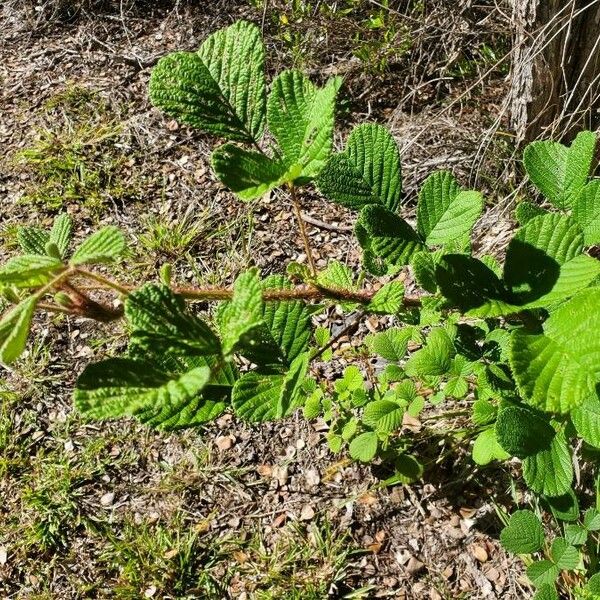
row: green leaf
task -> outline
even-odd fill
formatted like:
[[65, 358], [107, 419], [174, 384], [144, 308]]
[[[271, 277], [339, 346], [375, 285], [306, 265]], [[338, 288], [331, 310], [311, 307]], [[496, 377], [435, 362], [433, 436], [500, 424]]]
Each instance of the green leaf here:
[[542, 334], [531, 334], [520, 328], [514, 331], [511, 338], [510, 365], [521, 394], [529, 403], [544, 410], [565, 413], [580, 405], [593, 393], [600, 379], [600, 338], [596, 333], [600, 327], [600, 313], [597, 309], [600, 304], [600, 288], [591, 288], [580, 293], [557, 309], [544, 324]]
[[551, 141], [539, 141], [529, 144], [524, 151], [524, 165], [531, 180], [547, 199], [559, 209], [567, 209], [571, 207], [575, 199], [585, 184], [589, 175], [591, 164], [593, 159], [596, 140], [595, 134], [587, 130], [578, 134], [570, 147]]
[[370, 204], [363, 208], [357, 221], [357, 236], [363, 249], [381, 259], [386, 264], [398, 267], [408, 264], [416, 252], [424, 249], [423, 244], [414, 230], [399, 216], [380, 205]]
[[441, 292], [451, 303], [462, 311], [479, 316], [498, 313], [502, 314], [506, 311], [510, 311], [505, 287], [498, 277], [491, 269], [478, 259], [460, 254], [448, 254], [443, 256], [436, 268], [436, 279]]
[[266, 105], [266, 94], [264, 68], [264, 50], [260, 30], [256, 25], [243, 21], [238, 21], [231, 26], [216, 32], [207, 38], [197, 53], [185, 52], [172, 53], [161, 59], [153, 70], [150, 81], [150, 98], [153, 104], [179, 120], [212, 134], [232, 140], [246, 142], [256, 142], [260, 137], [264, 128]]
[[335, 381], [334, 384], [335, 390], [339, 393], [347, 391], [351, 392], [361, 388], [364, 386], [364, 378], [359, 368], [353, 364], [344, 369], [343, 377]]
[[395, 315], [401, 310], [404, 304], [404, 294], [405, 288], [403, 284], [397, 281], [393, 281], [386, 284], [379, 290], [378, 290], [369, 303], [365, 307], [366, 311], [374, 313]]
[[413, 354], [406, 363], [405, 368], [407, 375], [420, 377], [429, 376], [437, 376], [446, 374], [451, 368], [451, 360], [455, 352], [452, 341], [445, 329], [439, 328], [432, 330], [428, 336], [426, 346]]
[[429, 176], [424, 183], [420, 193], [417, 208], [417, 230], [428, 246], [444, 245], [458, 239], [469, 235], [473, 226], [480, 216], [483, 209], [483, 199], [480, 193], [475, 191], [461, 191], [453, 175], [449, 172], [441, 171]]
[[70, 260], [71, 265], [106, 263], [115, 261], [122, 255], [125, 249], [125, 239], [123, 233], [115, 226], [107, 226], [93, 234], [84, 241], [74, 253]]
[[584, 517], [584, 526], [590, 531], [596, 531], [600, 530], [600, 512], [594, 508], [590, 508], [585, 512]]
[[317, 281], [318, 285], [328, 288], [350, 290], [356, 289], [352, 269], [337, 260], [332, 260], [328, 262], [326, 269], [317, 275]]
[[21, 288], [39, 287], [49, 282], [54, 275], [60, 270], [65, 268], [60, 260], [51, 257], [34, 254], [27, 254], [14, 257], [7, 262], [0, 270], [0, 284], [12, 285]]
[[371, 402], [365, 407], [362, 420], [368, 426], [382, 432], [389, 433], [397, 430], [402, 424], [405, 408], [396, 402], [389, 400], [383, 399]]
[[575, 199], [573, 206], [573, 217], [583, 230], [585, 246], [592, 246], [600, 243], [600, 179], [595, 179], [585, 185]]
[[517, 206], [515, 211], [515, 215], [517, 220], [520, 225], [524, 225], [528, 222], [535, 217], [546, 214], [547, 212], [546, 210], [539, 206], [530, 202], [525, 201], [521, 201]]
[[513, 302], [521, 304], [536, 299], [552, 290], [560, 272], [560, 267], [580, 254], [583, 248], [583, 231], [570, 217], [554, 213], [549, 213], [532, 219], [518, 231], [509, 244], [504, 267], [504, 280], [508, 289], [512, 292]]
[[420, 251], [413, 254], [410, 263], [416, 281], [423, 289], [431, 293], [435, 293], [437, 290], [436, 267], [436, 262], [432, 253], [427, 251]]
[[27, 339], [36, 305], [40, 298], [38, 294], [31, 296], [20, 303], [4, 314], [0, 321], [0, 362], [6, 364], [10, 364], [20, 356], [25, 348]]
[[132, 329], [132, 341], [142, 347], [151, 348], [153, 352], [172, 353], [181, 353], [193, 355], [220, 355], [220, 342], [205, 322], [188, 312], [183, 298], [175, 294], [165, 286], [147, 284], [128, 296], [125, 303], [125, 315]]
[[540, 586], [537, 591], [531, 600], [560, 600], [558, 593], [555, 588], [553, 584], [544, 583]]
[[279, 419], [289, 415], [297, 406], [295, 402], [298, 396], [302, 382], [303, 382], [307, 372], [309, 364], [309, 354], [305, 353], [300, 355], [291, 363], [290, 368], [284, 379], [281, 392], [278, 399], [275, 417]]
[[279, 160], [272, 159], [265, 155], [255, 151], [242, 148], [232, 143], [227, 143], [217, 148], [212, 155], [212, 166], [217, 176], [222, 183], [244, 201], [249, 201], [260, 197], [272, 189], [279, 186], [288, 179], [287, 174], [288, 168], [285, 163]]
[[56, 245], [60, 258], [64, 259], [68, 250], [69, 245], [71, 241], [73, 224], [71, 217], [66, 213], [63, 213], [55, 219], [49, 235], [48, 241]]
[[558, 567], [551, 560], [542, 560], [534, 562], [527, 567], [527, 575], [535, 587], [552, 586], [558, 577], [559, 573]]
[[378, 440], [377, 432], [364, 432], [353, 439], [349, 447], [349, 452], [352, 459], [367, 463], [373, 460], [377, 452]]
[[244, 420], [252, 422], [262, 422], [282, 418], [292, 413], [299, 405], [301, 385], [305, 375], [308, 363], [308, 355], [300, 355], [292, 364], [287, 374], [261, 374], [254, 371], [245, 374], [234, 384], [232, 396], [232, 405], [237, 415]]
[[530, 409], [514, 406], [510, 406], [499, 412], [495, 427], [497, 437], [501, 447], [511, 455], [523, 459], [549, 449], [556, 434], [548, 419]]
[[318, 88], [304, 75], [297, 71], [284, 71], [276, 77], [273, 82], [267, 105], [267, 117], [269, 128], [281, 147], [285, 163], [290, 166], [300, 165], [300, 174], [293, 178], [303, 180], [315, 178], [326, 163], [332, 149], [336, 97], [342, 82], [340, 77], [333, 78], [322, 88]]
[[510, 456], [500, 445], [497, 439], [495, 430], [491, 427], [479, 434], [474, 443], [472, 450], [472, 456], [475, 463], [479, 465], [486, 465], [495, 460], [506, 460]]
[[511, 515], [508, 525], [501, 532], [500, 537], [500, 541], [503, 547], [508, 551], [515, 554], [532, 554], [540, 550], [544, 543], [544, 534], [541, 522], [537, 516], [530, 510], [518, 510]]
[[370, 334], [365, 340], [370, 351], [389, 361], [398, 362], [403, 359], [407, 351], [408, 344], [414, 335], [414, 330], [409, 327], [404, 328], [389, 328], [382, 332], [375, 334]]
[[528, 486], [535, 492], [550, 496], [561, 496], [569, 491], [573, 478], [573, 468], [570, 451], [564, 432], [557, 432], [551, 443], [550, 447], [524, 459], [523, 464], [523, 476]]
[[585, 589], [588, 593], [592, 594], [594, 598], [600, 597], [600, 573], [596, 573], [589, 579], [585, 587]]
[[473, 410], [472, 419], [475, 425], [484, 425], [492, 422], [496, 419], [497, 413], [497, 408], [489, 400], [483, 399], [478, 399], [473, 403], [472, 410]]
[[151, 362], [120, 358], [113, 358], [101, 362], [89, 365], [79, 378], [74, 394], [75, 406], [82, 413], [89, 417], [98, 419], [115, 418], [127, 415], [137, 416], [144, 423], [166, 429], [171, 429], [195, 425], [211, 419], [223, 410], [225, 404], [202, 398], [202, 392], [210, 379], [210, 368], [200, 367], [179, 375], [171, 375], [158, 370]]
[[584, 399], [582, 404], [574, 408], [571, 412], [571, 419], [576, 430], [579, 436], [589, 444], [600, 449], [600, 400], [596, 393]]
[[407, 484], [413, 483], [422, 477], [424, 470], [423, 466], [414, 456], [406, 454], [400, 454], [393, 462], [395, 472], [393, 476], [387, 479], [384, 483], [387, 485], [393, 485], [398, 483]]
[[543, 505], [549, 509], [557, 520], [569, 522], [577, 521], [580, 513], [579, 505], [577, 497], [574, 491], [571, 488], [567, 493], [560, 496], [550, 497], [543, 498]]
[[350, 208], [357, 210], [368, 204], [379, 203], [395, 213], [400, 203], [402, 189], [400, 155], [393, 136], [384, 127], [373, 124], [363, 124], [356, 127], [349, 136], [345, 150], [331, 157], [321, 172], [317, 180], [317, 185], [324, 196]]
[[29, 226], [23, 226], [18, 228], [17, 233], [17, 239], [20, 247], [25, 254], [45, 255], [46, 253], [45, 247], [49, 239], [49, 234], [45, 231], [37, 227]]
[[254, 268], [239, 275], [235, 282], [232, 300], [224, 305], [218, 317], [222, 340], [223, 354], [228, 355], [232, 353], [242, 345], [250, 342], [252, 335], [263, 323], [263, 311], [262, 288], [259, 276], [258, 270]]
[[568, 544], [576, 546], [585, 544], [587, 540], [588, 536], [588, 532], [586, 528], [580, 525], [576, 524], [566, 524], [564, 530], [565, 538]]
[[568, 544], [564, 538], [556, 538], [552, 544], [550, 553], [553, 561], [560, 570], [572, 570], [576, 569], [580, 561], [579, 551], [573, 546]]
[[[311, 333], [311, 311], [309, 306], [301, 300], [289, 301], [271, 301], [263, 303], [263, 320], [275, 342], [282, 351], [287, 362], [289, 364], [308, 349]], [[282, 276], [275, 275], [266, 278], [262, 283], [263, 290], [266, 294], [270, 290], [291, 288], [290, 282]]]

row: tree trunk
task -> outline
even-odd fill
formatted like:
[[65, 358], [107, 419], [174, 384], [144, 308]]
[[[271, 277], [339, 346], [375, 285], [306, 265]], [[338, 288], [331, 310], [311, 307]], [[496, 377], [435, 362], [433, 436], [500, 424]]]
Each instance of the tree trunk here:
[[596, 130], [600, 124], [600, 0], [511, 0], [513, 12], [514, 40], [511, 73], [511, 123], [519, 143], [543, 137], [569, 140], [578, 131], [585, 129]]

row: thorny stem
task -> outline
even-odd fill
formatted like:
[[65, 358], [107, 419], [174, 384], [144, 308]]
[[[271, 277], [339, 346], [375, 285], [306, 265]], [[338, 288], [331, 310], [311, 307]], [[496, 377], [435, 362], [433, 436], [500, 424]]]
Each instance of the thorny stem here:
[[303, 241], [307, 258], [312, 275], [316, 276], [317, 271], [312, 252], [304, 221], [302, 217], [299, 199], [294, 185], [290, 183], [289, 188], [293, 206], [300, 233]]
[[76, 273], [88, 278], [92, 279], [106, 286], [114, 289], [122, 294], [127, 295], [130, 293], [131, 289], [116, 282], [96, 272], [80, 268], [76, 268]]

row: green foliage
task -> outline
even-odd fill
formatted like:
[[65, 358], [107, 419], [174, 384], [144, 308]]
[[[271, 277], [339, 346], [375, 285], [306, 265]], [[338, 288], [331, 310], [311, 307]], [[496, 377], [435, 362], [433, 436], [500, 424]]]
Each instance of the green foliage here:
[[544, 534], [541, 522], [537, 516], [530, 510], [519, 510], [512, 514], [507, 526], [503, 529], [500, 536], [500, 540], [505, 549], [516, 554], [529, 554], [537, 552], [542, 548], [544, 541]]
[[600, 321], [600, 314], [597, 310], [600, 300], [600, 289], [594, 288], [582, 292], [553, 312], [543, 326], [543, 333], [531, 333], [519, 328], [512, 334], [510, 356], [511, 367], [520, 391], [527, 401], [543, 410], [565, 413], [581, 405], [584, 400], [594, 393], [600, 378], [600, 340], [596, 334]]
[[349, 137], [344, 151], [331, 157], [317, 179], [317, 184], [321, 192], [330, 199], [350, 208], [357, 210], [369, 204], [381, 204], [392, 212], [396, 212], [400, 204], [402, 188], [400, 156], [397, 146], [391, 134], [381, 126], [373, 124], [364, 124], [356, 127]]
[[264, 48], [258, 26], [245, 22], [238, 22], [209, 36], [197, 52], [176, 52], [162, 58], [152, 72], [150, 83], [150, 98], [153, 104], [178, 119], [202, 130], [227, 139], [245, 142], [258, 141], [264, 127], [266, 111], [266, 92], [264, 70]]
[[173, 376], [156, 369], [152, 362], [120, 358], [115, 358], [88, 366], [79, 378], [74, 398], [76, 408], [91, 418], [102, 419], [118, 417], [125, 415], [137, 416], [142, 422], [168, 429], [201, 423], [212, 418], [221, 412], [224, 406], [211, 400], [204, 401], [200, 393], [210, 380], [210, 369], [206, 367], [199, 367], [179, 376]]
[[[559, 211], [547, 211], [525, 200], [516, 211], [520, 226], [508, 244], [503, 266], [496, 258], [472, 256], [471, 232], [485, 205], [479, 191], [463, 190], [452, 174], [442, 171], [428, 176], [419, 194], [414, 228], [399, 212], [402, 204], [401, 156], [392, 135], [376, 123], [354, 128], [343, 151], [331, 156], [339, 77], [319, 88], [298, 70], [275, 75], [267, 98], [263, 47], [258, 27], [241, 21], [208, 37], [197, 52], [169, 54], [153, 70], [150, 85], [151, 102], [175, 118], [227, 141], [212, 152], [212, 165], [219, 180], [246, 202], [277, 188], [287, 189], [297, 210], [301, 201], [299, 187], [314, 183], [325, 197], [359, 212], [354, 231], [363, 250], [363, 268], [373, 275], [395, 275], [380, 282], [333, 259], [319, 273], [310, 254], [310, 240], [305, 239], [307, 264], [290, 263], [287, 275], [262, 276], [256, 267], [239, 273], [232, 288], [178, 288], [170, 265], [157, 265], [161, 283], [121, 284], [92, 265], [114, 263], [126, 253], [125, 235], [112, 225], [89, 235], [71, 255], [72, 221], [61, 214], [49, 232], [37, 227], [22, 227], [15, 236], [24, 254], [10, 257], [0, 270], [0, 294], [10, 307], [0, 321], [0, 361], [11, 364], [23, 353], [36, 308], [105, 322], [125, 318], [128, 343], [125, 353], [87, 366], [79, 378], [74, 395], [75, 407], [90, 419], [133, 416], [152, 426], [170, 429], [202, 425], [227, 410], [252, 423], [289, 417], [302, 407], [305, 418], [323, 418], [329, 448], [359, 461], [380, 463], [386, 486], [420, 479], [424, 466], [413, 453], [439, 439], [449, 447], [461, 443], [472, 448], [473, 461], [480, 466], [517, 457], [521, 462], [523, 478], [535, 506], [547, 508], [564, 529], [564, 535], [545, 544], [541, 520], [528, 509], [514, 513], [501, 535], [501, 542], [512, 553], [539, 554], [526, 570], [541, 599], [555, 599], [563, 588], [561, 571], [577, 571], [594, 562], [600, 519], [596, 508], [578, 509], [587, 499], [572, 487], [576, 472], [586, 474], [597, 466], [590, 458], [600, 446], [600, 261], [585, 249], [599, 241], [600, 187], [589, 175], [596, 138], [591, 132], [580, 133], [569, 148], [553, 142], [535, 142], [526, 149], [524, 160], [530, 179]], [[315, 315], [335, 306], [337, 311], [356, 313], [346, 327], [316, 327]], [[368, 313], [391, 315], [394, 321], [369, 318], [370, 335], [351, 344], [338, 343]], [[322, 364], [337, 358], [346, 366], [341, 376], [315, 378], [320, 373], [336, 373], [338, 360], [324, 370]], [[587, 589], [599, 586], [592, 576]]]
[[460, 191], [458, 184], [451, 173], [442, 171], [433, 174], [426, 179], [421, 190], [417, 207], [417, 222], [418, 232], [429, 247], [443, 245], [468, 237], [474, 224], [480, 216], [483, 209], [483, 200], [481, 194], [475, 191]]
[[580, 132], [569, 148], [557, 142], [547, 141], [534, 142], [525, 149], [524, 156], [524, 164], [528, 174], [532, 181], [543, 195], [555, 206], [560, 209], [568, 209], [572, 207], [575, 200], [587, 181], [594, 154], [596, 142], [596, 136], [591, 132]]
[[93, 264], [113, 262], [121, 256], [125, 249], [125, 239], [122, 232], [115, 226], [107, 226], [87, 238], [75, 251], [70, 260], [71, 265]]
[[269, 128], [278, 142], [286, 165], [299, 171], [293, 179], [312, 179], [318, 175], [330, 154], [332, 146], [336, 96], [342, 82], [340, 78], [333, 78], [320, 90], [302, 73], [295, 71], [284, 71], [273, 82], [267, 105], [267, 117]]

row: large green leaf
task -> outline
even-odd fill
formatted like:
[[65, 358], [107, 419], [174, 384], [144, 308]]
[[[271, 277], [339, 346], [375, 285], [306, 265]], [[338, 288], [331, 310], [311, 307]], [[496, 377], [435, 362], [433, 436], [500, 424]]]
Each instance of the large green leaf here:
[[587, 131], [578, 134], [570, 147], [551, 141], [540, 141], [534, 142], [527, 146], [524, 152], [524, 165], [531, 180], [547, 199], [559, 209], [569, 209], [588, 179], [596, 142], [596, 137], [594, 133]]
[[39, 294], [35, 294], [24, 300], [5, 314], [0, 321], [0, 363], [9, 364], [18, 358], [24, 350], [36, 305], [40, 298]]
[[557, 309], [545, 323], [541, 334], [530, 333], [523, 329], [514, 330], [511, 340], [510, 364], [521, 394], [532, 404], [544, 410], [565, 413], [578, 406], [595, 391], [595, 387], [600, 381], [600, 338], [597, 334], [600, 327], [600, 288], [591, 288], [580, 293]]
[[49, 282], [53, 275], [56, 275], [59, 270], [64, 269], [63, 263], [59, 260], [52, 257], [35, 254], [27, 254], [14, 257], [7, 262], [0, 270], [0, 284], [12, 285], [21, 288], [28, 288], [41, 286]]
[[64, 213], [55, 218], [48, 240], [51, 244], [55, 244], [61, 258], [65, 258], [72, 236], [73, 223], [71, 217], [66, 213]]
[[23, 226], [18, 228], [17, 233], [17, 238], [19, 245], [24, 253], [29, 254], [42, 255], [46, 255], [46, 245], [49, 240], [49, 233], [35, 226]]
[[402, 360], [406, 354], [409, 341], [414, 337], [414, 331], [411, 327], [400, 328], [394, 327], [378, 333], [367, 336], [366, 343], [370, 351], [389, 361], [398, 362]]
[[101, 229], [86, 239], [76, 250], [70, 260], [70, 265], [92, 264], [113, 262], [119, 258], [125, 250], [125, 239], [123, 234], [119, 228], [115, 226], [108, 226]]
[[532, 410], [523, 407], [511, 406], [500, 411], [495, 426], [496, 433], [500, 446], [511, 455], [523, 459], [549, 448], [556, 433], [554, 429], [550, 424], [548, 419]]
[[573, 477], [573, 468], [571, 454], [564, 432], [558, 431], [552, 441], [549, 447], [523, 459], [523, 476], [528, 486], [535, 492], [548, 496], [562, 496], [570, 490]]
[[383, 432], [387, 433], [395, 431], [401, 427], [405, 410], [405, 406], [394, 401], [385, 399], [371, 401], [365, 408], [362, 420], [368, 426]]
[[475, 191], [461, 191], [452, 174], [448, 172], [440, 171], [429, 176], [424, 183], [420, 193], [417, 208], [417, 230], [428, 246], [444, 245], [469, 235], [472, 228], [483, 210], [483, 199], [480, 193]]
[[218, 316], [219, 326], [221, 332], [223, 352], [226, 355], [235, 351], [238, 347], [250, 342], [253, 333], [263, 325], [263, 311], [262, 288], [257, 268], [253, 268], [239, 275], [234, 284], [234, 291], [232, 300], [224, 305]]
[[415, 253], [424, 249], [423, 244], [416, 232], [399, 216], [379, 204], [371, 204], [363, 207], [357, 222], [357, 236], [364, 250], [383, 260], [385, 264], [397, 267], [408, 264]]
[[[288, 365], [308, 349], [311, 333], [311, 311], [308, 305], [300, 300], [270, 301], [264, 303], [263, 314], [263, 319], [277, 345], [283, 352]], [[263, 291], [292, 288], [291, 284], [285, 277], [276, 275], [266, 278], [262, 283]]]
[[260, 197], [270, 190], [280, 185], [289, 178], [293, 178], [293, 175], [288, 178], [287, 167], [281, 160], [272, 159], [262, 153], [242, 148], [232, 143], [227, 143], [217, 148], [212, 155], [212, 163], [215, 173], [223, 184], [245, 201], [249, 201]]
[[153, 70], [150, 81], [150, 97], [153, 104], [180, 120], [209, 133], [232, 140], [246, 142], [256, 142], [264, 130], [266, 97], [264, 66], [264, 49], [259, 28], [251, 23], [240, 21], [231, 26], [220, 30], [208, 37], [197, 52], [176, 52], [161, 59]]
[[544, 541], [544, 532], [539, 518], [530, 510], [517, 510], [512, 514], [506, 527], [501, 531], [500, 540], [503, 547], [510, 552], [517, 554], [532, 554], [542, 549]]
[[237, 415], [244, 420], [252, 422], [262, 422], [288, 416], [301, 404], [300, 389], [308, 368], [308, 357], [306, 353], [297, 357], [286, 374], [264, 374], [254, 371], [244, 374], [234, 385], [232, 396], [232, 404]]
[[283, 153], [283, 158], [288, 167], [300, 166], [301, 170], [298, 179], [311, 179], [317, 176], [327, 161], [332, 147], [336, 96], [342, 81], [340, 77], [333, 78], [322, 88], [318, 88], [304, 75], [297, 71], [283, 71], [273, 82], [267, 105], [267, 117], [270, 130], [276, 138]]
[[376, 432], [370, 431], [362, 433], [353, 439], [349, 447], [350, 456], [355, 460], [363, 462], [370, 462], [376, 455], [378, 444], [378, 437]]
[[571, 411], [571, 418], [576, 430], [580, 437], [593, 446], [600, 448], [600, 400], [597, 394], [593, 394], [587, 398], [578, 406]]
[[507, 293], [503, 284], [496, 274], [484, 263], [476, 258], [460, 254], [448, 254], [443, 256], [436, 268], [435, 274], [437, 283], [443, 296], [462, 311], [481, 314], [481, 316], [487, 316], [491, 313], [505, 314], [510, 312], [507, 301]]
[[171, 353], [181, 353], [193, 355], [216, 355], [220, 353], [220, 342], [206, 323], [188, 311], [184, 299], [165, 286], [147, 284], [128, 296], [125, 303], [125, 315], [132, 329], [131, 337], [133, 342], [154, 352]]
[[500, 445], [497, 439], [495, 429], [489, 428], [480, 433], [475, 440], [472, 450], [472, 456], [475, 463], [483, 466], [488, 464], [494, 460], [505, 460], [510, 456]]
[[395, 212], [399, 206], [402, 188], [400, 155], [393, 136], [384, 127], [374, 124], [364, 124], [356, 127], [349, 137], [345, 150], [331, 157], [317, 179], [317, 185], [324, 196], [350, 208], [359, 209], [368, 204], [378, 203]]
[[569, 217], [555, 213], [549, 213], [532, 219], [516, 233], [509, 244], [504, 267], [504, 280], [512, 296], [515, 303], [523, 304], [547, 293], [552, 289], [559, 276], [561, 266], [581, 254], [583, 247], [583, 232], [577, 223]]
[[442, 328], [436, 328], [431, 331], [427, 339], [426, 345], [421, 349], [412, 354], [405, 366], [406, 373], [410, 376], [424, 377], [427, 376], [440, 376], [448, 373], [452, 366], [452, 358], [455, 353], [455, 349], [451, 339], [446, 330]]
[[583, 229], [584, 239], [584, 244], [587, 246], [595, 245], [600, 243], [600, 179], [595, 179], [584, 186], [576, 198], [573, 204], [573, 217]]
[[129, 415], [135, 416], [145, 423], [167, 429], [196, 425], [211, 419], [224, 409], [224, 402], [204, 398], [202, 392], [210, 379], [210, 369], [206, 367], [199, 367], [180, 375], [171, 375], [158, 370], [151, 362], [120, 358], [114, 358], [88, 365], [78, 380], [74, 395], [75, 404], [78, 410], [89, 417], [100, 419], [113, 418]]

